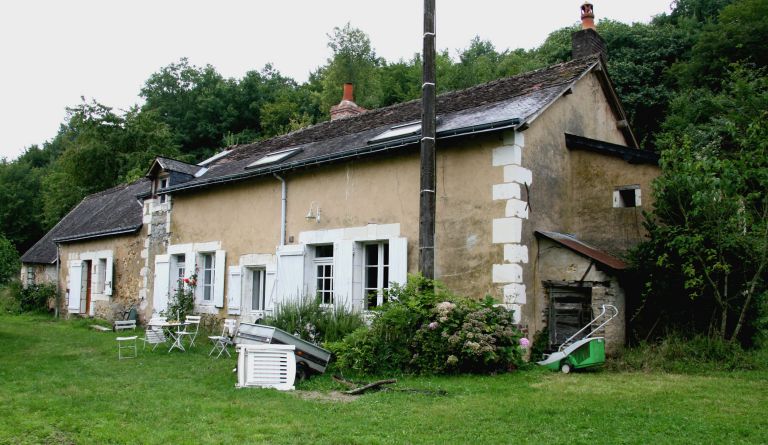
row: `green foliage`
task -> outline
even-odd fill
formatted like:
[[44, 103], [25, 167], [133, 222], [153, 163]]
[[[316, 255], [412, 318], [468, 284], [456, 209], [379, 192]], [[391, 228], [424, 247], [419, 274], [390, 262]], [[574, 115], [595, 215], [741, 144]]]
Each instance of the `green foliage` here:
[[17, 313], [28, 312], [47, 312], [49, 307], [49, 302], [55, 300], [57, 289], [54, 283], [32, 284], [25, 287], [17, 280], [8, 286], [8, 295], [16, 302], [15, 306], [6, 304], [6, 311]]
[[176, 320], [181, 321], [185, 320], [186, 316], [194, 314], [195, 300], [195, 291], [197, 283], [197, 273], [185, 279], [179, 279], [168, 303], [167, 310], [162, 313], [165, 316], [170, 320]]
[[321, 305], [315, 298], [305, 297], [300, 299], [285, 301], [278, 304], [272, 316], [266, 318], [262, 323], [276, 327], [310, 342], [321, 345], [326, 343], [339, 341], [351, 333], [364, 326], [364, 319], [358, 311], [351, 311], [343, 306], [336, 306], [328, 307]]
[[[650, 239], [635, 251], [637, 263], [646, 274], [645, 303], [643, 309], [651, 320], [658, 311], [687, 320], [693, 329], [713, 336], [747, 341], [755, 333], [757, 312], [755, 302], [766, 290], [768, 259], [768, 154], [768, 79], [764, 72], [737, 67], [717, 94], [704, 89], [682, 93], [674, 102], [659, 143], [662, 150], [662, 174], [654, 183], [655, 205], [653, 218], [648, 224]], [[739, 336], [745, 327], [745, 336]]]
[[522, 363], [521, 352], [519, 346], [520, 333], [513, 324], [512, 313], [501, 307], [494, 307], [492, 300], [488, 298], [480, 302], [451, 295], [438, 283], [412, 275], [405, 286], [395, 286], [387, 293], [388, 301], [375, 312], [370, 328], [359, 329], [342, 341], [329, 346], [335, 355], [338, 367], [342, 370], [359, 374], [392, 374], [404, 372], [429, 373], [485, 373], [514, 369]]
[[660, 371], [682, 373], [710, 373], [716, 371], [763, 370], [768, 369], [768, 350], [754, 350], [746, 351], [738, 344], [721, 339], [698, 335], [689, 339], [677, 334], [670, 334], [658, 343], [643, 343], [635, 347], [625, 350], [619, 358], [608, 362], [610, 369], [626, 371]]
[[10, 282], [13, 279], [19, 277], [20, 265], [19, 255], [13, 244], [0, 232], [0, 285]]
[[335, 27], [329, 36], [328, 46], [332, 51], [332, 55], [323, 71], [321, 109], [324, 115], [328, 114], [331, 106], [338, 104], [342, 97], [342, 87], [344, 83], [353, 83], [355, 88], [355, 102], [366, 108], [374, 108], [381, 105], [381, 87], [378, 68], [384, 64], [383, 59], [379, 58], [372, 47], [368, 35], [361, 30], [353, 27], [348, 22], [343, 28]]
[[717, 20], [710, 20], [702, 29], [693, 47], [690, 60], [682, 62], [675, 69], [683, 85], [696, 87], [703, 86], [713, 89], [718, 89], [731, 64], [736, 63], [748, 63], [759, 69], [768, 66], [768, 52], [765, 47], [765, 43], [768, 38], [768, 0], [737, 0], [722, 8], [723, 1], [719, 2], [718, 8], [711, 8], [712, 11], [719, 10]]

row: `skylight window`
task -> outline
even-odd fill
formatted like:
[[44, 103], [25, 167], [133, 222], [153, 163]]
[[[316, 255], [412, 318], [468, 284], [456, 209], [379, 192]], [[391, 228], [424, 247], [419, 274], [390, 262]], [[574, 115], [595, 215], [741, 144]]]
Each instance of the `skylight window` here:
[[289, 149], [268, 154], [248, 165], [247, 168], [252, 168], [266, 165], [281, 161], [301, 151], [300, 149]]
[[402, 138], [420, 133], [421, 129], [421, 120], [412, 122], [396, 125], [369, 140], [368, 143], [375, 143]]

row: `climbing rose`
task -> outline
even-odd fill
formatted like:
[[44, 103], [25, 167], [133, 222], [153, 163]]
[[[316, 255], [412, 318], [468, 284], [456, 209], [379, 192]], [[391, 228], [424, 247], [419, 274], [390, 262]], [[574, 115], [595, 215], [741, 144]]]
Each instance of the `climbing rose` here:
[[521, 348], [525, 349], [529, 347], [530, 343], [530, 342], [526, 337], [522, 337], [519, 341], [520, 345]]
[[190, 282], [189, 278], [185, 278], [183, 279], [184, 283], [190, 284], [188, 283]]
[[439, 325], [438, 323], [433, 321], [428, 325], [429, 329], [433, 330], [437, 328]]

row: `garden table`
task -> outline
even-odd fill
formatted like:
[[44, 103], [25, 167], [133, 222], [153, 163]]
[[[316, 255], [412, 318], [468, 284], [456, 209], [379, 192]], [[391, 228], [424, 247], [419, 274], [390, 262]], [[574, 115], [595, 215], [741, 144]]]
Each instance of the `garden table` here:
[[186, 322], [167, 322], [160, 325], [166, 330], [173, 340], [173, 342], [169, 350], [169, 353], [175, 348], [179, 349], [184, 352], [187, 352], [182, 343], [182, 335], [178, 335], [182, 327], [190, 324]]

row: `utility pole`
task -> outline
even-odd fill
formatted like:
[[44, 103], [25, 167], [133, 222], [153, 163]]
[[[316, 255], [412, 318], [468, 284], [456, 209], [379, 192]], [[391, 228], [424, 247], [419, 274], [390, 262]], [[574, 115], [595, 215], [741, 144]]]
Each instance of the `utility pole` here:
[[420, 209], [419, 232], [419, 272], [428, 279], [434, 279], [434, 271], [435, 251], [434, 247], [435, 235], [436, 185], [435, 173], [436, 169], [435, 154], [436, 113], [435, 64], [435, 0], [424, 0], [423, 68], [421, 137], [420, 162]]

